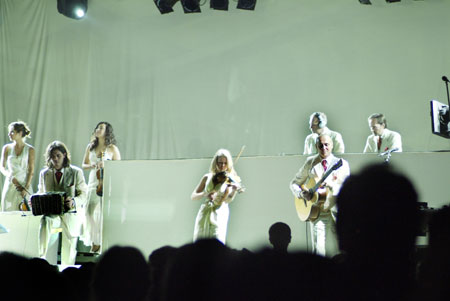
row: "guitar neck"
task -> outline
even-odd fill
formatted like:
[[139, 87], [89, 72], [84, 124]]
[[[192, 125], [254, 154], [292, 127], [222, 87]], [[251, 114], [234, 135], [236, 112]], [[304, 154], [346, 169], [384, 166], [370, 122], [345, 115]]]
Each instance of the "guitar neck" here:
[[310, 192], [313, 193], [317, 191], [317, 190], [321, 185], [328, 177], [332, 172], [342, 166], [342, 159], [340, 159], [337, 163], [326, 171], [326, 172], [322, 177], [316, 184], [315, 186], [310, 189]]
[[323, 176], [316, 184], [315, 186], [310, 189], [310, 193], [311, 192], [313, 193], [317, 191], [317, 190], [322, 184], [331, 173], [334, 170], [330, 169], [323, 175]]

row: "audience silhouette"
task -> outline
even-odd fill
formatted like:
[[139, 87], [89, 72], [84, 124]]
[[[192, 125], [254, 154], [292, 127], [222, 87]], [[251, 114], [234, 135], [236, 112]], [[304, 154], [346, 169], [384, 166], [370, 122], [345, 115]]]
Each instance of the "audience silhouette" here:
[[150, 275], [147, 263], [145, 257], [137, 248], [131, 247], [114, 246], [107, 250], [100, 258], [93, 271], [92, 288], [92, 294], [95, 301], [113, 301], [117, 300], [138, 301], [146, 300], [149, 292], [150, 282]]
[[434, 212], [433, 213], [429, 222], [429, 237], [428, 246], [425, 257], [419, 268], [418, 275], [419, 291], [416, 300], [430, 300], [435, 301], [446, 300], [450, 300], [450, 241], [450, 207], [447, 206]]
[[415, 241], [419, 223], [418, 214], [418, 196], [411, 182], [404, 176], [394, 171], [392, 166], [385, 165], [373, 165], [365, 168], [358, 174], [350, 176], [345, 182], [337, 198], [338, 209], [336, 227], [340, 249], [343, 253], [341, 268], [343, 282], [341, 286], [348, 292], [350, 297], [362, 300], [404, 300], [408, 298], [414, 283], [414, 261]]
[[286, 224], [282, 222], [277, 222], [272, 225], [269, 229], [269, 241], [272, 245], [274, 250], [278, 252], [287, 252], [288, 246], [290, 244], [291, 240], [291, 231], [290, 227]]
[[0, 278], [3, 288], [1, 296], [2, 300], [40, 300], [99, 301], [107, 300], [144, 301], [206, 300], [211, 301], [246, 300], [397, 300], [430, 300], [435, 301], [450, 300], [450, 211], [450, 206], [434, 211], [429, 221], [429, 244], [423, 259], [418, 266], [415, 261], [415, 241], [419, 226], [418, 196], [412, 184], [406, 177], [387, 165], [373, 165], [365, 168], [359, 173], [350, 176], [343, 185], [337, 198], [338, 209], [336, 227], [341, 254], [335, 260], [304, 252], [286, 252], [292, 236], [289, 226], [281, 222], [274, 223], [269, 230], [269, 240], [273, 247], [251, 252], [245, 249], [240, 251], [229, 248], [216, 239], [204, 239], [178, 247], [164, 246], [152, 252], [146, 261], [142, 253], [135, 247], [112, 246], [94, 263], [87, 263], [78, 268], [70, 266], [61, 272], [44, 260], [36, 258], [30, 259], [7, 252], [0, 252]]

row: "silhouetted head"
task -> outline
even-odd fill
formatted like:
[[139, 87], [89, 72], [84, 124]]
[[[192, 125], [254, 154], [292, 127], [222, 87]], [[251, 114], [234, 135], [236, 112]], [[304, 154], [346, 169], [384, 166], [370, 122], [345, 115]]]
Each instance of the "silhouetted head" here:
[[291, 241], [291, 231], [290, 227], [286, 224], [282, 222], [277, 222], [272, 225], [269, 229], [269, 240], [270, 242], [273, 246], [275, 250], [280, 251], [287, 251], [288, 246]]
[[389, 254], [398, 256], [408, 254], [414, 247], [419, 222], [418, 209], [418, 196], [412, 184], [408, 178], [394, 171], [387, 165], [373, 165], [365, 168], [358, 174], [350, 176], [344, 183], [337, 198], [338, 209], [336, 226], [340, 249], [352, 255], [370, 251], [370, 254]]
[[129, 247], [114, 246], [106, 251], [100, 258], [94, 269], [92, 287], [94, 296], [96, 301], [109, 300], [144, 300], [148, 294], [150, 283], [149, 279], [150, 275], [147, 263], [142, 253], [137, 248]]

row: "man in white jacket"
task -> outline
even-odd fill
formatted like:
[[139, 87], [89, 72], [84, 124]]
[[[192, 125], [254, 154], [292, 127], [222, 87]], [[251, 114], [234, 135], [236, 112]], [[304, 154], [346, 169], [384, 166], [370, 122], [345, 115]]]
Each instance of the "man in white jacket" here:
[[364, 153], [380, 153], [385, 152], [391, 150], [402, 152], [402, 144], [401, 135], [398, 133], [387, 129], [387, 123], [386, 119], [384, 115], [380, 113], [376, 113], [369, 116], [368, 121], [372, 134], [368, 136], [364, 150]]
[[332, 153], [344, 153], [345, 148], [342, 136], [340, 133], [330, 130], [327, 126], [327, 117], [324, 113], [320, 112], [315, 112], [311, 114], [309, 122], [310, 126], [310, 129], [312, 133], [305, 138], [304, 149], [303, 155], [310, 155], [317, 154], [316, 142], [319, 135], [324, 134], [328, 135], [332, 139], [333, 145]]
[[[81, 231], [81, 226], [83, 221], [87, 192], [87, 187], [82, 170], [76, 166], [70, 165], [70, 154], [66, 146], [61, 141], [54, 141], [48, 145], [46, 152], [46, 161], [47, 167], [41, 170], [39, 180], [39, 193], [60, 192], [65, 192], [64, 202], [64, 206], [68, 211], [59, 215], [43, 215], [40, 226], [39, 237], [39, 253], [40, 257], [52, 261], [47, 256], [49, 246], [52, 236], [60, 229], [62, 230], [61, 253], [61, 264], [66, 265], [71, 265], [75, 264], [77, 251], [76, 250], [77, 241]], [[52, 244], [57, 243], [53, 237]]]

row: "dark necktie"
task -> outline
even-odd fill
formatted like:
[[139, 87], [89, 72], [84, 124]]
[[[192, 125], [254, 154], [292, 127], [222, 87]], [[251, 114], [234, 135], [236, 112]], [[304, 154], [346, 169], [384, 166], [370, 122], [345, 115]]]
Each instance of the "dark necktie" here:
[[56, 179], [58, 184], [60, 183], [62, 177], [62, 173], [61, 171], [57, 171], [55, 174]]
[[382, 139], [380, 135], [377, 143], [377, 147], [379, 151], [381, 148]]
[[322, 160], [322, 163], [321, 161], [324, 171], [328, 170], [327, 169], [327, 161], [326, 160]]

